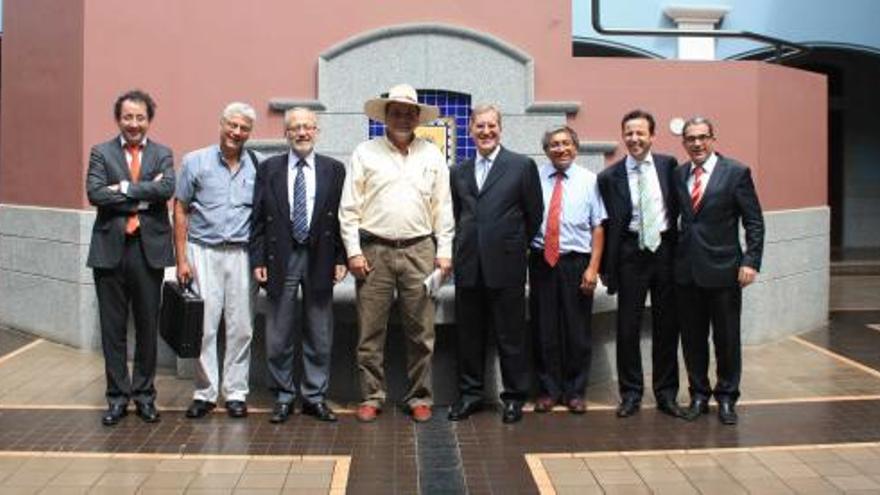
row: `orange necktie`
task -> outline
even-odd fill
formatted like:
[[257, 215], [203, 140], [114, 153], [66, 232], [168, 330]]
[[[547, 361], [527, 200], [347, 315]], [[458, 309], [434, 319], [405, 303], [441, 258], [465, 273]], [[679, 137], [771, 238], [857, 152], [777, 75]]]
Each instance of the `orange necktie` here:
[[[130, 168], [131, 178], [130, 184], [134, 184], [139, 181], [140, 169], [140, 153], [141, 147], [139, 143], [135, 145], [127, 145], [126, 147], [131, 156]], [[133, 235], [139, 228], [139, 222], [138, 213], [134, 212], [128, 216], [125, 231], [126, 235]]]
[[549, 206], [544, 243], [544, 257], [546, 262], [553, 268], [556, 264], [560, 256], [560, 226], [563, 182], [564, 174], [561, 172], [556, 172], [556, 179]]

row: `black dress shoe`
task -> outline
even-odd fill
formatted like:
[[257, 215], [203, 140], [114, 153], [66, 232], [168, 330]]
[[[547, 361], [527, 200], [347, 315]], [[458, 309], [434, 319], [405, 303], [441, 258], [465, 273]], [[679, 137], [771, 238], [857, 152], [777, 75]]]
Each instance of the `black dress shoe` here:
[[448, 419], [451, 421], [459, 421], [463, 420], [482, 409], [482, 403], [479, 401], [469, 401], [459, 400], [452, 406], [448, 415]]
[[510, 424], [518, 422], [521, 420], [523, 415], [522, 410], [522, 403], [515, 401], [506, 401], [504, 404], [502, 418], [503, 423]]
[[226, 401], [225, 406], [228, 416], [232, 418], [243, 418], [247, 416], [247, 407], [245, 401]]
[[679, 405], [675, 400], [665, 399], [667, 400], [659, 400], [656, 407], [658, 411], [664, 414], [671, 416], [675, 418], [685, 418], [686, 413]]
[[723, 401], [718, 404], [718, 416], [721, 423], [725, 425], [736, 425], [738, 421], [738, 416], [735, 410], [733, 402], [728, 401]]
[[195, 419], [203, 417], [212, 411], [215, 407], [214, 403], [202, 400], [196, 399], [191, 404], [188, 408], [185, 414], [187, 418]]
[[700, 397], [692, 399], [689, 408], [685, 412], [684, 419], [688, 421], [692, 421], [697, 419], [700, 415], [708, 413], [709, 409], [708, 403], [708, 399]]
[[291, 403], [276, 402], [273, 408], [272, 416], [270, 418], [270, 423], [276, 424], [285, 422], [289, 418], [291, 410]]
[[137, 402], [136, 405], [136, 413], [144, 422], [149, 423], [153, 423], [158, 422], [160, 416], [154, 402], [150, 401], [150, 402], [141, 403]]
[[302, 413], [306, 415], [312, 416], [321, 421], [328, 422], [336, 422], [337, 418], [329, 406], [328, 407], [324, 401], [312, 403], [308, 402], [304, 402], [302, 406]]
[[102, 424], [106, 426], [115, 426], [121, 419], [127, 415], [127, 404], [110, 404], [102, 417]]
[[639, 411], [640, 407], [640, 401], [636, 399], [632, 398], [624, 398], [619, 405], [616, 410], [616, 414], [618, 418], [624, 418], [629, 417], [633, 415]]

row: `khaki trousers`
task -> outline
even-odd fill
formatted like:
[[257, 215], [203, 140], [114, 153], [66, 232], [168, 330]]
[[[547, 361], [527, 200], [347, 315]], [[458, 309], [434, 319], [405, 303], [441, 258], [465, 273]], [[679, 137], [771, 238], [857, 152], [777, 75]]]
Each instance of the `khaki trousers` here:
[[407, 375], [410, 385], [403, 401], [411, 407], [419, 405], [432, 405], [431, 364], [435, 337], [434, 328], [434, 301], [427, 295], [423, 282], [434, 268], [435, 251], [433, 241], [427, 238], [407, 248], [398, 248], [372, 243], [363, 246], [363, 253], [372, 269], [365, 280], [357, 282], [357, 303], [359, 334], [357, 361], [363, 400], [362, 404], [381, 408], [386, 398], [383, 363], [389, 312], [396, 292], [406, 342], [407, 364]]

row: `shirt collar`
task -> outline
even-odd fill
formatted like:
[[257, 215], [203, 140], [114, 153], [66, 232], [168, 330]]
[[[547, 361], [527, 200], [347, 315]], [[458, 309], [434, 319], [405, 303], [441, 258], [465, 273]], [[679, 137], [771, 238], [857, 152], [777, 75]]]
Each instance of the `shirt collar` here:
[[[718, 157], [716, 153], [713, 152], [710, 156], [702, 165], [703, 170], [705, 174], [711, 174], [714, 168], [718, 161]], [[692, 162], [691, 173], [693, 173], [695, 169], [697, 165]]]
[[652, 165], [654, 164], [653, 155], [649, 151], [644, 160], [640, 161], [636, 160], [631, 154], [627, 154], [626, 159], [626, 167], [628, 171], [635, 171], [640, 165], [644, 163]]
[[[495, 160], [500, 151], [501, 147], [500, 143], [498, 146], [496, 146], [494, 150], [486, 157], [489, 161], [490, 163], [494, 163]], [[483, 155], [478, 152], [477, 154], [476, 161], [478, 162], [482, 160], [484, 158]]]
[[[250, 153], [248, 153], [246, 148], [242, 147], [242, 148], [239, 154], [239, 166], [244, 167], [248, 164], [255, 167], [257, 164], [251, 158]], [[224, 156], [219, 144], [214, 144], [213, 147], [216, 153], [220, 165], [226, 167], [227, 165], [225, 156]]]
[[[298, 155], [296, 155], [292, 150], [288, 152], [288, 167], [295, 170], [296, 166], [300, 159]], [[304, 159], [307, 167], [314, 168], [315, 164], [315, 152], [313, 149]]]
[[[120, 133], [119, 138], [120, 144], [123, 149], [127, 149], [128, 145], [128, 144], [123, 135], [121, 134]], [[146, 148], [145, 147], [147, 143], [147, 138], [145, 135], [144, 137], [140, 143], [140, 145], [141, 149]]]
[[[387, 136], [387, 134], [383, 134], [382, 138], [389, 149], [394, 152], [400, 154], [401, 152]], [[412, 140], [409, 144], [407, 148], [408, 148], [408, 152], [412, 152], [417, 144], [421, 140], [415, 135]]]
[[[549, 180], [555, 180], [556, 175], [558, 171], [552, 163], [546, 162], [543, 166], [539, 173], [542, 178], [546, 178]], [[576, 162], [572, 162], [572, 163], [562, 174], [566, 180], [572, 177], [576, 172], [578, 166], [579, 166]]]

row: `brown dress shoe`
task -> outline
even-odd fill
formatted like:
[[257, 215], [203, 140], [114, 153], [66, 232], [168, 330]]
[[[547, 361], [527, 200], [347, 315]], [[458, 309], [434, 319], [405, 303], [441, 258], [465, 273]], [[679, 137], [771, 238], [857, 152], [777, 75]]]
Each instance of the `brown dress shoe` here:
[[420, 423], [429, 421], [432, 416], [432, 412], [430, 407], [426, 405], [416, 405], [411, 408], [411, 415], [413, 420]]
[[362, 405], [358, 407], [356, 415], [357, 419], [361, 422], [371, 422], [375, 421], [378, 414], [379, 414], [379, 410], [377, 407], [369, 405]]

